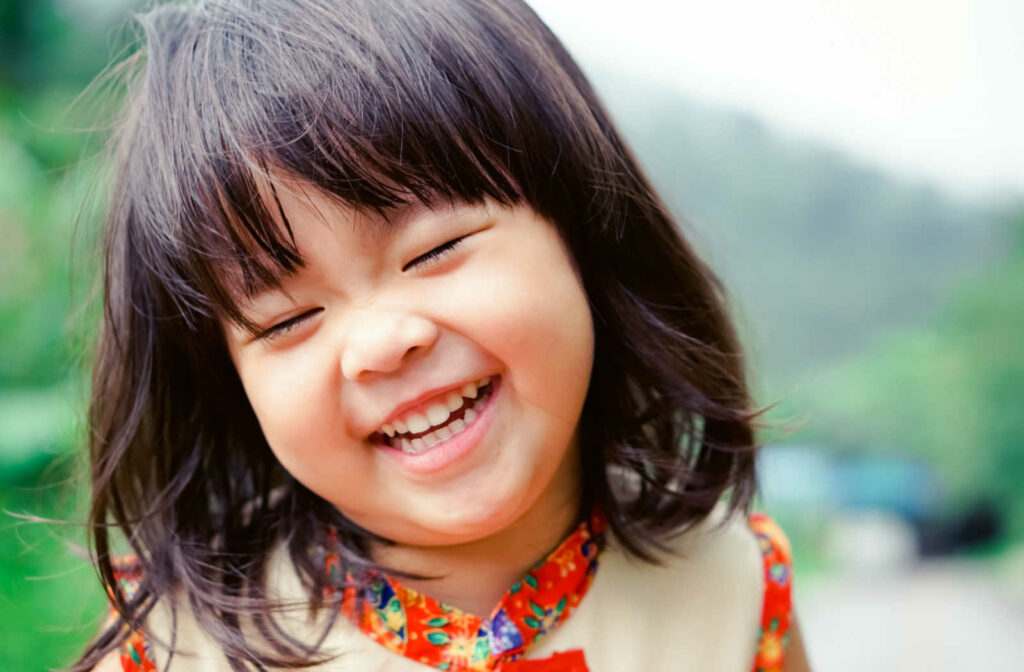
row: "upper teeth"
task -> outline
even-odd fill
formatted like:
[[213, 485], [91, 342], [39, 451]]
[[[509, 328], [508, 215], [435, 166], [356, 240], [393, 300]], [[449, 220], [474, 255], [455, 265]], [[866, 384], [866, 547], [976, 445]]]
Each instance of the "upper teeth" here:
[[459, 391], [451, 391], [439, 402], [433, 403], [423, 411], [417, 411], [406, 415], [390, 424], [384, 424], [379, 431], [390, 437], [400, 434], [412, 433], [419, 434], [447, 422], [453, 412], [461, 408], [467, 399], [476, 399], [479, 389], [487, 385], [490, 381], [490, 377], [486, 377], [478, 381], [465, 384]]

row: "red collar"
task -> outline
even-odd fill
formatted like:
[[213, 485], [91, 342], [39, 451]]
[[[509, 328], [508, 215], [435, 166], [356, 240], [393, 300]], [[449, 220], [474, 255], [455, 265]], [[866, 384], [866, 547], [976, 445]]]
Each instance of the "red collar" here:
[[[364, 633], [393, 652], [437, 669], [455, 671], [545, 672], [587, 672], [581, 651], [563, 652], [544, 660], [525, 660], [521, 658], [539, 638], [552, 631], [574, 611], [585, 595], [596, 572], [599, 552], [604, 545], [605, 517], [596, 511], [551, 553], [508, 590], [488, 617], [483, 618], [442, 603], [402, 585], [393, 577], [383, 576], [370, 584], [365, 593], [364, 610], [357, 623]], [[344, 598], [349, 604], [354, 595]]]

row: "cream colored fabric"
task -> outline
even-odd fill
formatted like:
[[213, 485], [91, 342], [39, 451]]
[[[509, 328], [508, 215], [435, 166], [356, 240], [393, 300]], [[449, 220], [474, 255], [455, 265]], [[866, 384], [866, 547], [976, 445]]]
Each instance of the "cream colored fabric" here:
[[[664, 566], [658, 567], [630, 558], [612, 539], [601, 557], [595, 580], [577, 611], [554, 632], [538, 642], [528, 653], [528, 658], [543, 658], [557, 651], [583, 648], [590, 672], [668, 671], [679, 672], [750, 672], [755, 652], [764, 590], [763, 566], [756, 539], [743, 520], [737, 519], [719, 527], [717, 514], [714, 519], [672, 541], [677, 556], [663, 556]], [[339, 619], [326, 641], [325, 650], [342, 654], [334, 661], [311, 669], [320, 672], [420, 672], [429, 668], [394, 654], [362, 634], [349, 622]], [[179, 649], [170, 667], [166, 663], [166, 649], [151, 640], [155, 661], [160, 672], [226, 672], [230, 669], [221, 653], [185, 610], [178, 609]], [[274, 581], [284, 595], [299, 596], [298, 581], [281, 553], [275, 560]], [[316, 632], [304, 617], [303, 609], [288, 615], [286, 629], [297, 634]], [[150, 632], [170, 632], [166, 607], [150, 617]]]

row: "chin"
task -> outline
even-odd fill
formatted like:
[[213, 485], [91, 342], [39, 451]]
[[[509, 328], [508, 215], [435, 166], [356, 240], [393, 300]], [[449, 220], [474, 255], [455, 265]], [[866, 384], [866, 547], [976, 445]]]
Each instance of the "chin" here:
[[479, 499], [444, 508], [443, 512], [420, 522], [419, 527], [424, 537], [430, 537], [418, 543], [424, 545], [452, 545], [476, 542], [499, 533], [509, 528], [527, 511], [527, 501], [522, 497], [496, 498], [492, 496], [484, 500]]

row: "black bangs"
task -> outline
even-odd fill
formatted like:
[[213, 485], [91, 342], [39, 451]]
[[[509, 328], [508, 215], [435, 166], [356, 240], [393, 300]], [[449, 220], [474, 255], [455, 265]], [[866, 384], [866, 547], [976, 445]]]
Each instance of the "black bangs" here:
[[[565, 188], [555, 176], [560, 162], [569, 162], [560, 145], [573, 126], [594, 123], [582, 98], [571, 103], [555, 82], [558, 63], [537, 62], [542, 43], [510, 38], [514, 31], [494, 29], [495, 24], [537, 20], [531, 15], [518, 16], [498, 3], [468, 3], [454, 12], [449, 2], [373, 2], [394, 5], [403, 22], [381, 20], [386, 14], [368, 2], [336, 3], [309, 1], [288, 3], [229, 2], [159, 9], [142, 18], [148, 56], [139, 94], [124, 131], [123, 146], [133, 148], [122, 164], [121, 201], [139, 204], [128, 218], [152, 242], [153, 267], [166, 269], [165, 282], [187, 319], [218, 314], [244, 324], [236, 299], [277, 283], [279, 278], [303, 264], [273, 186], [280, 175], [335, 197], [345, 206], [381, 213], [414, 202], [480, 202], [486, 197], [507, 205], [525, 199], [539, 211], [550, 216]], [[436, 39], [439, 21], [460, 40]]]

